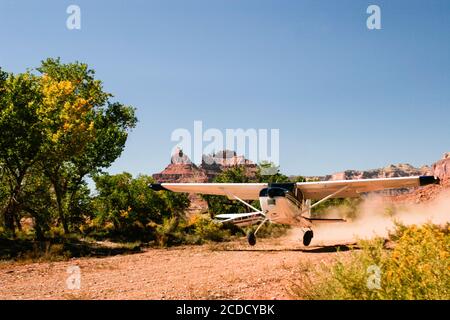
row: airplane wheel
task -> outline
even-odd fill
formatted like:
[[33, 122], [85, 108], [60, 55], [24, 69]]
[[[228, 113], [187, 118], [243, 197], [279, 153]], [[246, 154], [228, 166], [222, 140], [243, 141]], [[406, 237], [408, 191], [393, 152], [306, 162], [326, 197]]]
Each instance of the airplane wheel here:
[[308, 246], [310, 244], [313, 237], [313, 231], [311, 230], [309, 230], [305, 232], [303, 238], [303, 242], [304, 246]]
[[252, 232], [250, 232], [247, 236], [247, 238], [249, 245], [254, 246], [256, 243], [256, 237], [254, 233]]

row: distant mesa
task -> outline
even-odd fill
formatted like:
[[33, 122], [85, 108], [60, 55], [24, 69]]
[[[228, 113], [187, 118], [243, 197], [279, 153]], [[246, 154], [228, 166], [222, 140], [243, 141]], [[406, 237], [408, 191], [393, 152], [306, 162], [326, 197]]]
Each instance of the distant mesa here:
[[197, 167], [189, 158], [181, 149], [177, 149], [171, 157], [171, 161], [169, 165], [160, 173], [153, 174], [153, 178], [158, 182], [163, 183], [197, 182], [198, 183], [203, 182], [207, 182], [208, 178], [206, 174], [202, 169]]
[[409, 164], [398, 164], [396, 165], [390, 165], [386, 167], [382, 168], [366, 170], [348, 170], [330, 175], [325, 176], [323, 180], [331, 181], [336, 180], [348, 180], [363, 179], [386, 178], [403, 177], [421, 175], [428, 175], [432, 174], [432, 168], [428, 166], [424, 166], [417, 168]]
[[448, 152], [443, 155], [443, 158], [432, 165], [432, 171], [434, 175], [438, 177], [442, 180], [446, 180], [450, 179], [450, 152]]
[[[257, 169], [257, 165], [241, 155], [237, 155], [235, 151], [228, 150], [224, 150], [207, 155], [203, 155], [202, 162], [199, 166], [195, 165], [181, 149], [176, 149], [174, 153], [171, 157], [171, 162], [162, 172], [154, 174], [153, 177], [157, 182], [211, 182], [219, 174], [228, 168], [235, 166], [246, 166], [249, 175], [254, 174]], [[386, 167], [382, 168], [366, 170], [348, 170], [324, 176], [306, 177], [310, 180], [320, 180], [324, 181], [345, 180], [385, 178], [415, 176], [418, 175], [433, 175], [443, 180], [450, 179], [450, 152], [443, 154], [443, 158], [430, 166], [426, 165], [417, 168], [409, 164], [392, 164]]]
[[321, 177], [318, 178], [321, 180], [349, 180], [360, 179], [383, 178], [403, 177], [421, 175], [432, 175], [438, 177], [442, 180], [446, 180], [450, 179], [450, 152], [444, 153], [443, 158], [430, 166], [426, 165], [417, 168], [409, 164], [404, 164], [390, 165], [383, 168], [367, 170], [348, 170]]
[[450, 190], [450, 151], [444, 154], [442, 159], [434, 163], [431, 167], [429, 174], [436, 176], [440, 179], [440, 185], [428, 185], [417, 189], [412, 191], [412, 192], [400, 195], [394, 198], [394, 200], [399, 201], [403, 201], [419, 203], [426, 202], [435, 199], [442, 191], [446, 190]]
[[[244, 165], [248, 174], [253, 176], [256, 172], [258, 166], [243, 156], [238, 156], [235, 151], [225, 150], [207, 155], [202, 155], [202, 162], [199, 166], [195, 165], [181, 149], [176, 149], [172, 155], [170, 163], [164, 170], [159, 173], [153, 174], [153, 178], [160, 183], [197, 183], [212, 182], [216, 176], [225, 170], [234, 166]], [[207, 208], [207, 204], [198, 194], [189, 194], [191, 205], [187, 213], [199, 212], [203, 211]]]
[[222, 167], [227, 167], [241, 165], [254, 165], [254, 163], [243, 156], [238, 156], [235, 151], [228, 150], [224, 150], [219, 152], [208, 155], [203, 155], [202, 160], [202, 166], [204, 167], [209, 165], [214, 164], [218, 165]]
[[192, 164], [192, 163], [188, 156], [183, 153], [182, 149], [177, 148], [171, 158], [171, 164]]
[[256, 164], [241, 155], [237, 155], [235, 151], [225, 150], [202, 156], [202, 162], [199, 166], [195, 165], [181, 149], [176, 149], [171, 158], [170, 164], [160, 173], [153, 174], [153, 178], [160, 183], [169, 182], [173, 183], [190, 182], [210, 182], [219, 174], [228, 168], [235, 166], [239, 166], [243, 165], [248, 168], [250, 173], [255, 173], [257, 169]]

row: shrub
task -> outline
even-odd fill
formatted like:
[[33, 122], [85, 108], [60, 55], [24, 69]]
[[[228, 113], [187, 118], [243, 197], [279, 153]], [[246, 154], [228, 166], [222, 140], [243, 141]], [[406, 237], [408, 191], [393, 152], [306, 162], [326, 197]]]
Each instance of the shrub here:
[[212, 219], [204, 215], [199, 214], [191, 216], [188, 221], [178, 217], [163, 218], [163, 224], [156, 225], [155, 231], [157, 244], [162, 247], [184, 244], [201, 244], [207, 241], [221, 242], [229, 240], [235, 233], [236, 229], [224, 224], [213, 221]]
[[[429, 224], [421, 226], [413, 226], [407, 227], [398, 225], [393, 235], [397, 240], [392, 250], [384, 249], [384, 239], [376, 239], [368, 241], [361, 241], [361, 251], [354, 251], [348, 259], [342, 258], [330, 267], [322, 265], [319, 271], [315, 271], [303, 277], [302, 282], [294, 284], [291, 289], [294, 296], [299, 298], [316, 299], [403, 299], [409, 300], [416, 299], [450, 299], [450, 242], [449, 227], [443, 228]], [[369, 289], [368, 282], [374, 274], [375, 267], [380, 269], [380, 282], [378, 288]]]
[[173, 216], [169, 218], [164, 218], [162, 224], [156, 226], [155, 233], [156, 237], [156, 241], [159, 246], [163, 247], [183, 243], [183, 236], [178, 217]]
[[224, 239], [229, 239], [231, 235], [230, 230], [225, 229], [222, 223], [213, 221], [209, 218], [204, 217], [200, 216], [201, 217], [195, 219], [193, 226], [193, 231], [194, 235], [204, 240], [208, 240], [218, 242], [226, 240]]

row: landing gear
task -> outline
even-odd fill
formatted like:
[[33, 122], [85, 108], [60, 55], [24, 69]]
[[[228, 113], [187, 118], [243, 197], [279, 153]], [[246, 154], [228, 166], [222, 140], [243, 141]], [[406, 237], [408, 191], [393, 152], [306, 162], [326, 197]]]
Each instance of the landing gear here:
[[265, 218], [258, 226], [254, 232], [249, 232], [248, 236], [247, 234], [247, 239], [250, 246], [254, 246], [256, 243], [256, 235], [259, 230], [264, 223], [265, 223], [270, 219], [266, 218]]
[[304, 231], [303, 240], [303, 244], [304, 246], [308, 246], [310, 244], [313, 237], [313, 231], [309, 229], [305, 233]]
[[250, 246], [254, 246], [256, 243], [256, 236], [254, 232], [249, 232], [247, 236], [247, 239]]

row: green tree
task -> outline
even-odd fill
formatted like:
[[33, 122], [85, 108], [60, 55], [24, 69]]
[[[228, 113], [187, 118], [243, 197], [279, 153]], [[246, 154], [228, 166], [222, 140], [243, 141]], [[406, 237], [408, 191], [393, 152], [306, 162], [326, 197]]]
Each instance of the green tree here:
[[27, 72], [22, 74], [16, 75], [11, 74], [7, 75], [0, 71], [0, 162], [2, 167], [3, 179], [7, 184], [8, 188], [6, 197], [7, 199], [3, 211], [4, 222], [6, 229], [14, 235], [15, 224], [20, 229], [19, 217], [18, 214], [22, 197], [22, 192], [24, 184], [24, 180], [28, 172], [40, 157], [43, 140], [42, 129], [42, 125], [37, 113], [42, 101], [38, 79], [33, 75]]
[[155, 181], [150, 177], [143, 174], [134, 179], [131, 174], [124, 172], [125, 173], [115, 175], [103, 174], [95, 176], [94, 179], [98, 195], [94, 198], [95, 213], [100, 224], [102, 225], [113, 224], [114, 232], [128, 237], [132, 236], [148, 234], [156, 224], [161, 224], [165, 218], [175, 217], [188, 208], [189, 202], [187, 195], [183, 194], [163, 192], [155, 192], [147, 186]]
[[44, 131], [45, 142], [44, 147], [46, 157], [41, 160], [42, 169], [51, 182], [55, 193], [59, 218], [65, 232], [70, 231], [66, 215], [74, 211], [76, 203], [75, 199], [83, 183], [84, 177], [89, 174], [94, 174], [109, 166], [122, 153], [128, 134], [128, 130], [134, 127], [137, 121], [132, 107], [126, 106], [117, 102], [110, 102], [111, 94], [104, 92], [101, 81], [94, 79], [95, 72], [85, 64], [77, 63], [62, 64], [59, 59], [46, 59], [37, 70], [42, 74], [41, 81], [43, 96], [43, 103], [39, 111], [45, 124]]
[[51, 184], [42, 172], [37, 166], [33, 166], [28, 173], [26, 177], [22, 192], [22, 196], [20, 202], [20, 209], [24, 214], [33, 217], [35, 236], [38, 240], [43, 240], [45, 236], [46, 231], [48, 231], [52, 222], [52, 218], [54, 215], [54, 204], [53, 195], [51, 192]]
[[[81, 223], [83, 212], [88, 211], [90, 198], [84, 178], [88, 175], [96, 174], [110, 165], [123, 151], [129, 130], [136, 126], [135, 108], [111, 101], [112, 95], [103, 90], [101, 81], [94, 78], [94, 71], [88, 68], [86, 64], [78, 63], [62, 64], [59, 59], [47, 59], [37, 68], [38, 74], [28, 72], [16, 75], [6, 73], [0, 70], [0, 155], [0, 170], [2, 185], [0, 192], [1, 217], [6, 228], [14, 235], [15, 227], [20, 228], [20, 214], [25, 213], [33, 216], [41, 230], [36, 230], [40, 237], [45, 227], [41, 223], [49, 223], [54, 213], [52, 205], [56, 204], [57, 218], [67, 233], [72, 225]], [[48, 197], [48, 210], [44, 209], [41, 202]], [[50, 190], [43, 195], [44, 187]]]
[[[275, 183], [286, 183], [291, 182], [287, 176], [283, 174], [281, 174], [279, 168], [274, 165], [273, 163], [267, 162], [263, 162], [258, 165], [258, 168], [256, 176], [257, 177], [255, 177], [258, 182]], [[270, 174], [264, 174], [266, 173], [272, 173]]]

